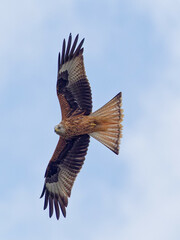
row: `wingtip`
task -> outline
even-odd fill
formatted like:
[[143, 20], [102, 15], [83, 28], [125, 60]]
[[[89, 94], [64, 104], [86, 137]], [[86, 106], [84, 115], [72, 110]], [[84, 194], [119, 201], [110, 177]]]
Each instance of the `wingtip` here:
[[83, 38], [80, 43], [81, 45], [82, 46], [85, 40], [85, 38]]
[[51, 218], [53, 214], [53, 200], [50, 194], [49, 197], [49, 217]]
[[45, 186], [46, 185], [44, 185], [41, 195], [40, 194], [40, 199], [44, 196], [45, 190], [46, 189]]
[[59, 74], [60, 66], [60, 51], [58, 54], [58, 72]]
[[58, 202], [58, 197], [59, 196], [55, 195], [54, 204], [56, 216], [57, 220], [59, 220], [60, 216], [60, 212]]

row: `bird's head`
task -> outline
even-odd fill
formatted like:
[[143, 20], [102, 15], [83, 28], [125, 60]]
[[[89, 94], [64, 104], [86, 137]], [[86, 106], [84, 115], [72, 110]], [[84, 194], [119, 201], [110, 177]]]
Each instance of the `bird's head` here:
[[59, 135], [64, 136], [65, 134], [65, 129], [62, 123], [60, 123], [54, 127], [54, 131]]

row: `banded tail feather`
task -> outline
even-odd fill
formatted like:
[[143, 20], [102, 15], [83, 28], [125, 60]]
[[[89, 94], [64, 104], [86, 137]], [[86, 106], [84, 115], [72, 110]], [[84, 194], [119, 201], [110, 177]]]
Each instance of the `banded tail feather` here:
[[119, 149], [120, 139], [122, 136], [122, 125], [121, 123], [123, 119], [123, 110], [121, 109], [122, 101], [122, 93], [120, 92], [112, 99], [102, 107], [90, 115], [94, 116], [97, 122], [97, 126], [95, 132], [88, 134], [93, 137], [114, 152], [114, 153], [119, 154]]

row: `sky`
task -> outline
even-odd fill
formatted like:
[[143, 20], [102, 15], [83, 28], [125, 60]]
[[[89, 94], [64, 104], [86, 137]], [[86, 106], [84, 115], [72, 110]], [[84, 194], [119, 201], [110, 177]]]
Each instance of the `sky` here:
[[[51, 239], [106, 240], [112, 239], [117, 240], [160, 240], [180, 240], [180, 154], [179, 147], [180, 123], [180, 2], [176, 0], [138, 0], [132, 1], [104, 0], [93, 2], [89, 0], [56, 0], [50, 1], [20, 0], [14, 1], [8, 0], [0, 2], [0, 121], [0, 142], [1, 164], [0, 185], [1, 189], [0, 208], [1, 215], [0, 222], [0, 239], [9, 240]], [[58, 53], [61, 49], [63, 39], [68, 37], [71, 31], [73, 38], [79, 32], [80, 39], [85, 37], [84, 50], [84, 60], [87, 75], [91, 85], [93, 98], [93, 110], [96, 110], [121, 91], [123, 96], [124, 122], [123, 135], [118, 156], [92, 138], [84, 165], [75, 182], [67, 210], [67, 217], [57, 221], [54, 215], [50, 220], [47, 212], [43, 210], [43, 200], [39, 199], [44, 181], [44, 173], [59, 138], [54, 132], [54, 126], [60, 122], [61, 115], [56, 93], [57, 61]]]

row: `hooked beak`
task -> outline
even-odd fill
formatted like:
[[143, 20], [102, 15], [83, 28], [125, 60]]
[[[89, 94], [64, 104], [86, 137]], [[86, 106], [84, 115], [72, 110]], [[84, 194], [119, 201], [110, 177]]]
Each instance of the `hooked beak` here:
[[56, 125], [54, 128], [55, 133], [58, 133], [58, 129]]

